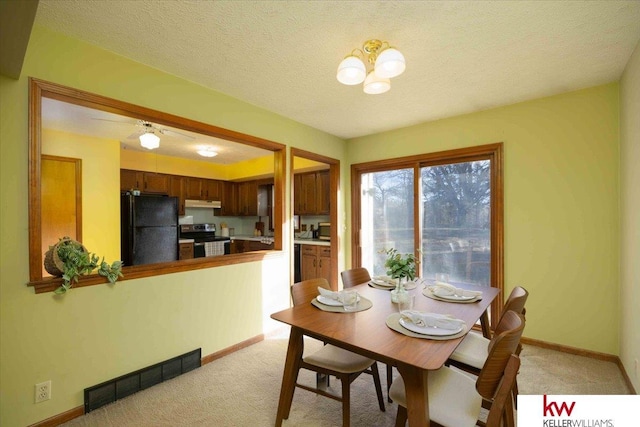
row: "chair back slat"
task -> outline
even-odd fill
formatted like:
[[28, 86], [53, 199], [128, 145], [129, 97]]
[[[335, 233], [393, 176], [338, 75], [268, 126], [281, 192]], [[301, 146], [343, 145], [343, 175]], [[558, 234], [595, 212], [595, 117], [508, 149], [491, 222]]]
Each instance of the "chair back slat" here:
[[525, 305], [529, 294], [527, 290], [520, 286], [516, 286], [512, 291], [508, 299], [505, 304], [504, 308], [504, 312], [511, 311], [525, 315]]
[[329, 283], [323, 278], [313, 278], [315, 279], [310, 279], [296, 283], [291, 286], [291, 294], [294, 306], [311, 302], [318, 294], [317, 288], [321, 287], [326, 289], [330, 289]]
[[489, 400], [493, 399], [501, 379], [510, 356], [516, 352], [520, 341], [525, 324], [525, 320], [523, 315], [512, 311], [504, 312], [497, 329], [504, 331], [499, 334], [495, 334], [489, 345], [489, 352], [486, 360], [476, 382], [476, 389], [482, 397]]
[[369, 282], [371, 279], [370, 275], [367, 269], [362, 267], [360, 268], [355, 268], [347, 270], [341, 272], [341, 276], [344, 288], [348, 288], [364, 283]]

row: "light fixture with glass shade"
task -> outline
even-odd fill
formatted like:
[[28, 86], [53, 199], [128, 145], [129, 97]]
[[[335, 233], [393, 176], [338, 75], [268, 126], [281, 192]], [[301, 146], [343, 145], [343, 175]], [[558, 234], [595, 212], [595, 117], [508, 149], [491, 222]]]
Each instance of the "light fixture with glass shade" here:
[[159, 147], [160, 143], [160, 139], [153, 131], [148, 131], [139, 136], [141, 146], [150, 150], [154, 149]]
[[200, 155], [204, 157], [208, 157], [209, 158], [217, 156], [219, 154], [211, 147], [200, 147], [197, 152]]
[[[363, 89], [365, 93], [372, 94], [378, 94], [386, 92], [390, 89], [390, 78], [396, 77], [403, 73], [406, 67], [404, 56], [395, 48], [390, 46], [388, 42], [374, 39], [364, 42], [362, 49], [356, 48], [342, 60], [338, 67], [337, 74], [338, 81], [346, 85], [356, 85], [364, 82]], [[363, 60], [366, 59], [370, 66], [369, 72]]]

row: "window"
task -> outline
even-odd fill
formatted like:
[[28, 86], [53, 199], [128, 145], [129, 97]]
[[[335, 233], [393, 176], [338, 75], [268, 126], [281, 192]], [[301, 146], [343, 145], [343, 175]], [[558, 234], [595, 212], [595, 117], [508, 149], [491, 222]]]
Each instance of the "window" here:
[[[394, 247], [403, 254], [413, 252], [420, 259], [419, 274], [422, 278], [433, 279], [437, 273], [447, 273], [451, 281], [503, 288], [502, 143], [362, 164], [352, 165], [352, 213], [354, 232], [352, 267], [364, 266], [374, 275], [384, 274], [386, 255], [380, 251]], [[491, 316], [498, 316], [500, 307], [494, 307]]]

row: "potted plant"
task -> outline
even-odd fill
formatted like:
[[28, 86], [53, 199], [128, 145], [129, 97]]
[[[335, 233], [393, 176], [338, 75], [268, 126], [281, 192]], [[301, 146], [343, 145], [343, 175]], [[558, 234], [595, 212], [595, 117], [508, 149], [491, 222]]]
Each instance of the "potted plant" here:
[[414, 279], [416, 275], [416, 267], [417, 261], [414, 254], [401, 254], [394, 248], [382, 251], [388, 255], [384, 265], [387, 269], [386, 274], [392, 278], [397, 279], [396, 288], [391, 291], [391, 298], [393, 302], [398, 302], [398, 300], [403, 298], [404, 295], [407, 295], [407, 291], [404, 287], [404, 281]]
[[90, 253], [81, 243], [64, 236], [54, 245], [50, 247], [45, 256], [44, 264], [46, 271], [55, 276], [61, 276], [63, 280], [63, 284], [53, 292], [57, 294], [64, 294], [72, 287], [73, 283], [77, 283], [81, 275], [90, 274], [97, 268], [99, 275], [106, 277], [110, 283], [115, 283], [119, 277], [124, 277], [121, 271], [122, 265], [122, 261], [114, 261], [111, 265], [101, 259], [95, 254]]

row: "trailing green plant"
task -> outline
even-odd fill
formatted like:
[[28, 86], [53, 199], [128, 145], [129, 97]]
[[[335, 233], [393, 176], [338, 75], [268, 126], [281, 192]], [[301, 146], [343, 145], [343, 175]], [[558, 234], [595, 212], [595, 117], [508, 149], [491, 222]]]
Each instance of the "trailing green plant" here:
[[119, 277], [124, 277], [121, 271], [122, 265], [122, 261], [115, 261], [111, 264], [107, 263], [104, 258], [100, 261], [98, 256], [87, 251], [82, 244], [67, 237], [63, 237], [58, 244], [50, 247], [50, 250], [57, 251], [57, 256], [62, 264], [62, 276], [63, 282], [61, 286], [54, 291], [57, 294], [65, 294], [74, 284], [78, 282], [81, 275], [91, 274], [97, 268], [98, 274], [106, 278], [111, 283], [115, 283]]
[[414, 254], [401, 254], [394, 248], [382, 251], [387, 254], [387, 258], [385, 262], [385, 266], [387, 269], [386, 274], [391, 277], [397, 279], [408, 278], [408, 280], [413, 280], [416, 275], [416, 267], [417, 261]]

